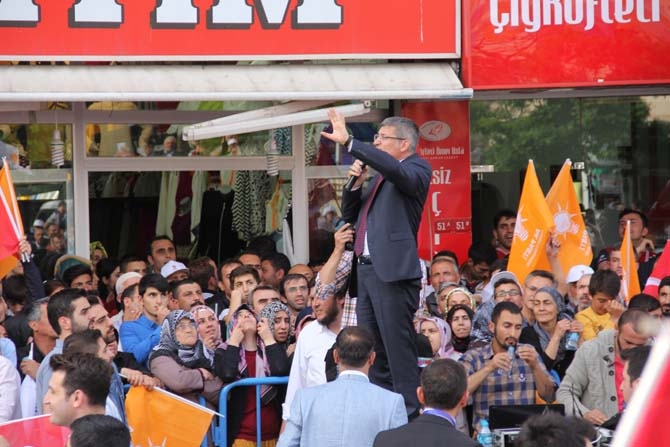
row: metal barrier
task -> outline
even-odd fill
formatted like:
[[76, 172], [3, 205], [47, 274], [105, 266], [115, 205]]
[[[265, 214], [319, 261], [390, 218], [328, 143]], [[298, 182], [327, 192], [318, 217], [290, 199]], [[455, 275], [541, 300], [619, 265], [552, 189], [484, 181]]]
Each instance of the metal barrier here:
[[228, 395], [233, 388], [244, 386], [256, 386], [256, 410], [257, 446], [261, 446], [261, 414], [260, 410], [261, 406], [260, 391], [261, 386], [266, 385], [283, 385], [288, 383], [288, 376], [284, 377], [247, 378], [238, 380], [227, 385], [221, 390], [219, 400], [219, 408], [220, 416], [218, 416], [218, 424], [212, 424], [213, 443], [219, 447], [227, 447], [227, 441]]

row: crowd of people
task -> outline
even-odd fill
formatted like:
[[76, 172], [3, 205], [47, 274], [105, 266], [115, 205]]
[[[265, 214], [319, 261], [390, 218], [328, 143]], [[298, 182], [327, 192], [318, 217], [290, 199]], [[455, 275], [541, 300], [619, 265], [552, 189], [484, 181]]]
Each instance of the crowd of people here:
[[[415, 153], [417, 128], [408, 120], [395, 118], [384, 121], [372, 147], [349, 138], [342, 118], [333, 113], [331, 137], [357, 157], [349, 173], [358, 179], [344, 195], [345, 225], [333, 233], [334, 249], [321, 265], [293, 264], [280, 252], [250, 248], [218, 265], [210, 258], [178, 259], [172, 239], [159, 235], [150, 242], [146, 256], [129, 255], [118, 261], [109, 259], [99, 244], [92, 246], [91, 260], [65, 254], [56, 259], [49, 277], [31, 256], [2, 281], [0, 357], [0, 422], [50, 413], [52, 423], [71, 427], [71, 446], [90, 446], [103, 435], [107, 446], [128, 445], [123, 385], [162, 388], [195, 402], [202, 396], [208, 407], [218, 410], [221, 387], [241, 379], [289, 375], [287, 386], [263, 385], [258, 409], [255, 388], [236, 387], [228, 399], [228, 446], [255, 446], [259, 429], [263, 446], [437, 445], [472, 446], [492, 406], [560, 402], [569, 418], [544, 417], [530, 419], [520, 438], [523, 446], [552, 446], [551, 434], [569, 432], [562, 446], [583, 445], [592, 434], [580, 421], [613, 429], [636, 388], [653, 340], [649, 320], [670, 317], [670, 277], [660, 281], [658, 297], [642, 294], [623, 300], [617, 250], [607, 247], [596, 256], [593, 266], [575, 265], [564, 273], [558, 262], [551, 262], [552, 271], [536, 270], [521, 279], [506, 269], [517, 214], [503, 210], [495, 217], [493, 240], [473, 244], [461, 265], [454, 252], [441, 251], [425, 264], [416, 255], [416, 232], [431, 173]], [[639, 250], [641, 278], [654, 260], [646, 234], [646, 216], [637, 210], [623, 210], [619, 219], [631, 222], [631, 238]], [[380, 173], [361, 195], [368, 166]], [[33, 247], [24, 240], [19, 249], [30, 256]], [[557, 248], [548, 244], [549, 259], [557, 257]]]

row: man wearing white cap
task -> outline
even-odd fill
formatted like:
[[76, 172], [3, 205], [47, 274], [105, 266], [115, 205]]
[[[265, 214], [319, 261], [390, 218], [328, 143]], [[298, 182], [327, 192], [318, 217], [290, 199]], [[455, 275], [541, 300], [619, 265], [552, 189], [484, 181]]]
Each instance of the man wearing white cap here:
[[180, 281], [189, 277], [189, 271], [187, 267], [182, 263], [177, 261], [170, 260], [161, 268], [160, 272], [163, 277], [167, 279], [168, 283]]
[[35, 219], [32, 226], [32, 234], [28, 235], [28, 239], [32, 246], [33, 253], [34, 252], [45, 247], [42, 244], [42, 238], [44, 234], [44, 221], [40, 219]]
[[122, 310], [111, 318], [115, 328], [119, 330], [123, 321], [133, 320], [138, 318], [142, 310], [139, 294], [137, 295], [139, 306], [135, 308], [135, 312], [125, 312], [128, 303], [124, 301], [123, 292], [132, 285], [137, 285], [142, 277], [142, 275], [136, 272], [128, 272], [119, 276], [115, 286], [117, 300], [122, 304]]
[[579, 264], [570, 268], [566, 280], [568, 287], [568, 300], [567, 307], [574, 315], [590, 306], [591, 298], [589, 291], [589, 284], [591, 276], [594, 272], [592, 268], [586, 265]]

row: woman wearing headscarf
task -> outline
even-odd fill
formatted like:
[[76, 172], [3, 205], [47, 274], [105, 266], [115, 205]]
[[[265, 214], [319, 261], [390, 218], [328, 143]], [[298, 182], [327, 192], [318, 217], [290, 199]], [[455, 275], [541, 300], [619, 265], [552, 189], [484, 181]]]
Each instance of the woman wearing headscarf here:
[[[248, 305], [242, 304], [233, 314], [231, 319], [232, 331], [226, 343], [215, 351], [214, 368], [217, 375], [226, 384], [245, 378], [256, 378], [288, 375], [290, 371], [286, 351], [282, 345], [276, 342], [266, 319], [259, 320]], [[256, 422], [256, 389], [252, 386], [234, 388], [230, 394], [228, 408], [236, 411], [229, 411], [227, 445], [238, 447], [256, 446], [257, 433]], [[281, 423], [281, 401], [276, 386], [261, 386], [261, 447], [272, 447], [276, 444]]]
[[473, 310], [468, 305], [462, 304], [456, 304], [451, 306], [446, 316], [446, 321], [452, 331], [451, 344], [453, 349], [451, 358], [458, 361], [462, 355], [470, 348], [470, 336], [474, 314]]
[[221, 328], [220, 323], [213, 309], [205, 305], [198, 305], [191, 309], [197, 328], [199, 338], [203, 345], [205, 357], [209, 360], [211, 367], [213, 368], [214, 355], [215, 350], [223, 346], [223, 341], [221, 335]]
[[202, 395], [214, 407], [218, 406], [218, 397], [223, 383], [211, 373], [211, 362], [205, 357], [203, 344], [198, 338], [195, 321], [191, 313], [180, 310], [176, 310], [169, 313], [163, 322], [159, 344], [154, 347], [149, 358], [149, 365], [151, 373], [162, 382], [167, 389], [190, 400], [197, 402], [198, 395]]
[[[291, 343], [290, 336], [290, 311], [286, 305], [279, 301], [273, 301], [269, 303], [261, 310], [260, 315], [261, 319], [266, 319], [270, 329], [276, 342], [284, 347], [287, 351], [287, 355], [291, 355], [295, 346], [295, 343]], [[292, 345], [293, 349], [289, 350]]]
[[415, 322], [416, 332], [426, 336], [430, 342], [434, 359], [449, 358], [449, 354], [451, 350], [451, 330], [444, 320], [436, 317], [418, 317]]
[[547, 370], [555, 370], [558, 376], [562, 380], [568, 367], [573, 360], [575, 351], [566, 349], [567, 333], [572, 332], [579, 333], [581, 342], [581, 334], [584, 327], [579, 321], [573, 320], [570, 314], [566, 309], [563, 298], [559, 292], [553, 287], [543, 287], [537, 291], [533, 300], [533, 310], [536, 320], [534, 324], [523, 329], [518, 342], [533, 345], [542, 358]]

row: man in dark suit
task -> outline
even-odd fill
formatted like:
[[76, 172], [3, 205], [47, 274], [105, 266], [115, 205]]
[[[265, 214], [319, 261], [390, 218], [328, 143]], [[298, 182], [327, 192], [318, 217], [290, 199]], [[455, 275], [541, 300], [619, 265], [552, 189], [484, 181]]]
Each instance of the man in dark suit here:
[[[411, 120], [400, 117], [390, 117], [383, 121], [374, 140], [374, 146], [357, 141], [348, 134], [343, 116], [331, 108], [329, 114], [334, 132], [321, 134], [344, 146], [356, 160], [349, 170], [349, 175], [358, 178], [350, 189], [343, 192], [343, 220], [356, 224], [354, 250], [357, 256], [357, 325], [368, 327], [375, 336], [376, 360], [369, 375], [372, 382], [403, 395], [410, 420], [418, 414], [419, 407], [415, 391], [418, 384], [418, 368], [412, 368], [417, 358], [412, 320], [419, 303], [421, 268], [417, 252], [417, 233], [431, 178], [431, 166], [415, 152], [418, 141], [418, 129]], [[362, 188], [370, 166], [377, 172], [366, 188]]]
[[424, 406], [423, 414], [408, 424], [395, 429], [380, 432], [375, 439], [373, 447], [403, 447], [409, 445], [420, 445], [424, 447], [474, 447], [480, 445], [475, 441], [456, 429], [456, 418], [467, 403], [468, 396], [467, 387], [467, 376], [462, 365], [452, 359], [440, 359], [433, 362], [424, 369], [421, 375], [421, 385], [416, 392], [419, 400]]

